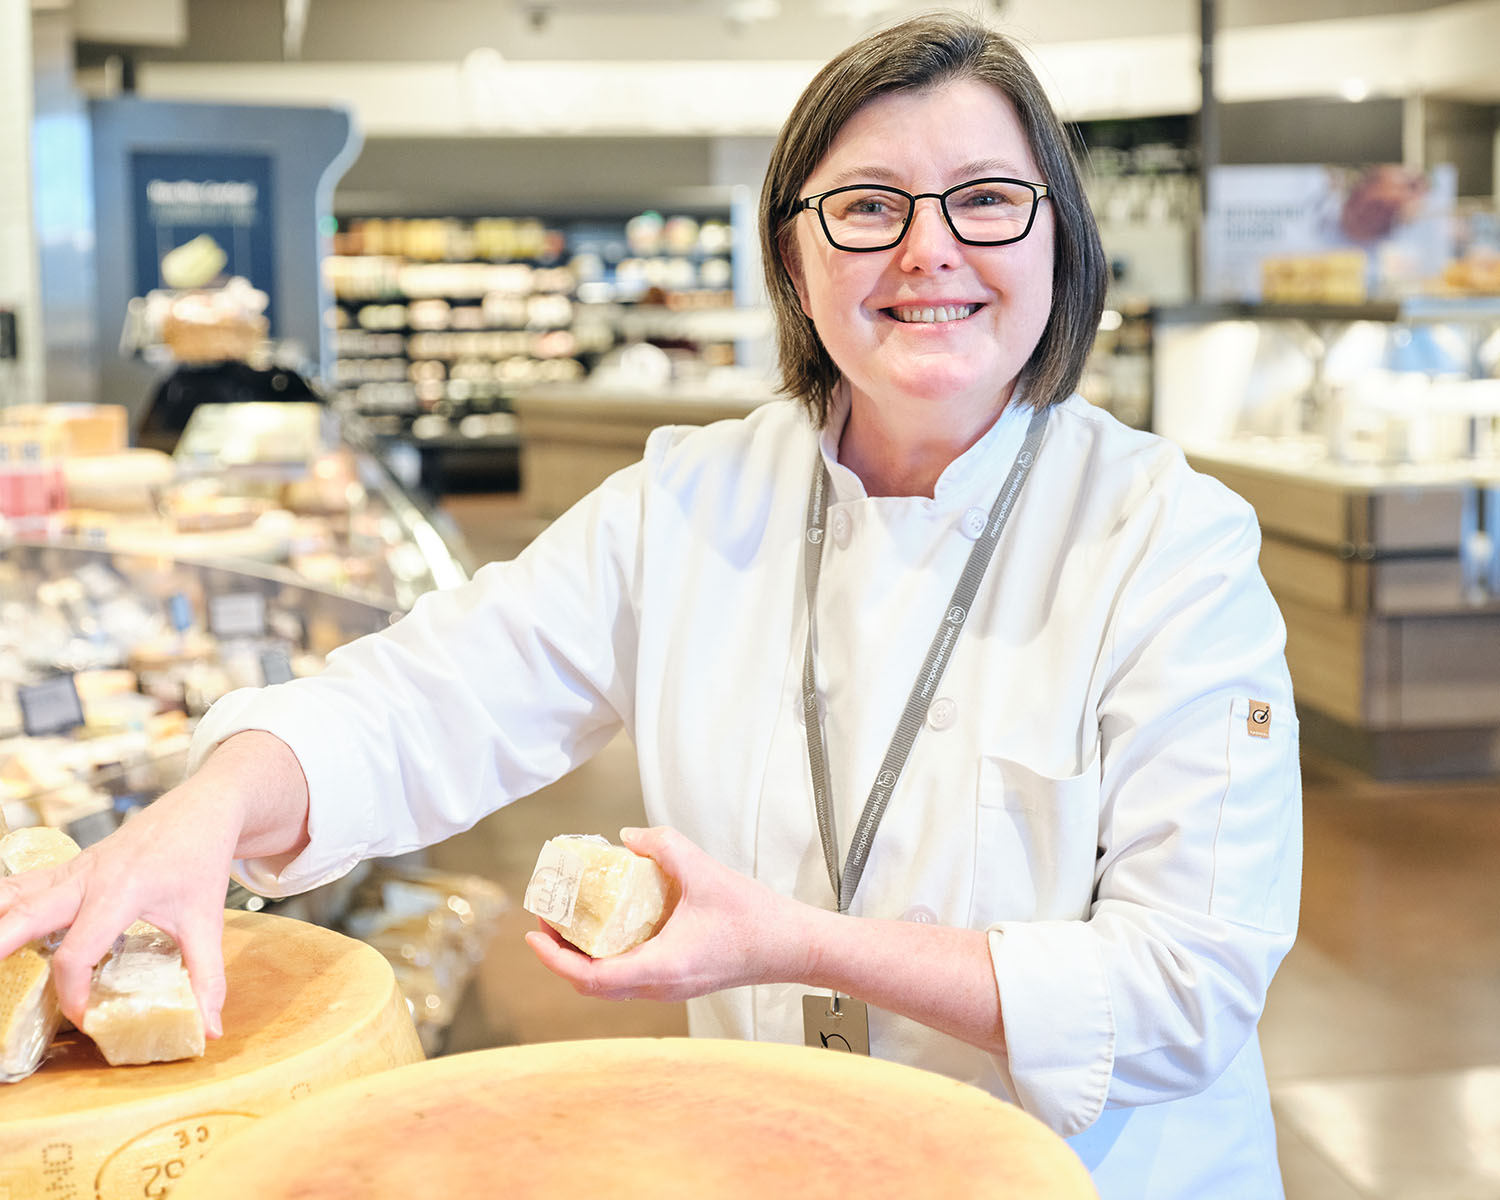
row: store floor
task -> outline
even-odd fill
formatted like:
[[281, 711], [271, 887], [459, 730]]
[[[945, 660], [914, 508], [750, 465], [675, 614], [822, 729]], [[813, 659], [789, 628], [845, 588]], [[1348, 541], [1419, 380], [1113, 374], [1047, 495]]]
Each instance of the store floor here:
[[[1500, 1197], [1500, 825], [1500, 788], [1495, 783], [1377, 784], [1342, 766], [1304, 754], [1305, 862], [1301, 934], [1271, 989], [1261, 1033], [1276, 1114], [1287, 1200], [1495, 1200]], [[517, 907], [507, 918], [452, 1032], [449, 1050], [574, 1037], [682, 1035], [686, 1024], [681, 1005], [585, 1000], [539, 966], [521, 939], [534, 920]], [[589, 763], [551, 788], [494, 815], [431, 853], [435, 864], [493, 877], [519, 899], [541, 841], [561, 831], [615, 833], [621, 826], [642, 822], [641, 800], [631, 745], [620, 738]], [[462, 497], [444, 503], [478, 557], [507, 557], [536, 532], [513, 497]]]

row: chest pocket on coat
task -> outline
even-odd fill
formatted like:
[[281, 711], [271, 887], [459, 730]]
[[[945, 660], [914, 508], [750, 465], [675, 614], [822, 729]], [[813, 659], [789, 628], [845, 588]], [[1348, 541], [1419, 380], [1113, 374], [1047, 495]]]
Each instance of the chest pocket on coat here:
[[1014, 759], [988, 755], [981, 757], [977, 797], [975, 875], [970, 927], [984, 928], [1005, 920], [1070, 920], [1087, 918], [1092, 900], [1098, 840], [1100, 776], [1097, 754], [1079, 774], [1061, 778], [1045, 775]]

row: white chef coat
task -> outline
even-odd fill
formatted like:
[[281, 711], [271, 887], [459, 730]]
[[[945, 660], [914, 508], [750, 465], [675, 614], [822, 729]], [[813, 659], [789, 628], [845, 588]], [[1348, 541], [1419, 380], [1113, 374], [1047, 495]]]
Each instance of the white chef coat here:
[[[987, 930], [1009, 1052], [995, 1057], [898, 1015], [870, 1011], [871, 1052], [968, 1081], [1018, 1104], [1070, 1139], [1106, 1200], [1199, 1200], [1282, 1195], [1267, 1090], [1255, 1030], [1269, 980], [1294, 938], [1300, 879], [1300, 781], [1282, 622], [1258, 570], [1259, 531], [1249, 506], [1212, 479], [1194, 473], [1171, 443], [1128, 429], [1075, 395], [1052, 412], [1041, 449], [876, 837], [851, 912]], [[191, 763], [235, 731], [265, 729], [291, 746], [308, 777], [310, 845], [277, 876], [257, 861], [238, 864], [238, 876], [257, 892], [284, 895], [333, 879], [364, 857], [400, 854], [441, 839], [566, 773], [624, 727], [636, 744], [648, 820], [678, 829], [722, 863], [811, 905], [834, 906], [817, 830], [801, 718], [800, 675], [806, 627], [802, 568], [808, 482], [819, 453], [833, 477], [816, 618], [818, 682], [841, 857], [963, 563], [1023, 439], [1030, 413], [1014, 405], [938, 479], [934, 497], [871, 497], [836, 457], [842, 411], [820, 437], [794, 404], [774, 401], [741, 420], [654, 432], [642, 462], [611, 477], [512, 562], [487, 565], [466, 586], [424, 597], [398, 625], [334, 652], [322, 676], [224, 697], [199, 725]], [[801, 986], [751, 986], [690, 1002], [694, 1034], [802, 1043]], [[1250, 733], [1251, 703], [1271, 710], [1265, 738]]]

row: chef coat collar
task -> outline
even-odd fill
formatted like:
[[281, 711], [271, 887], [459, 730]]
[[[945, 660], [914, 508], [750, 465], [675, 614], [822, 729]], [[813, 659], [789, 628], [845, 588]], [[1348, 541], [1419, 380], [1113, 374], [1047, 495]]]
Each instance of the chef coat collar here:
[[[1031, 415], [1031, 409], [1022, 403], [1022, 384], [1018, 381], [1006, 406], [988, 430], [970, 447], [946, 467], [935, 485], [933, 497], [885, 498], [918, 500], [934, 509], [946, 509], [966, 502], [980, 481], [997, 487], [1024, 441]], [[820, 449], [832, 481], [831, 504], [870, 499], [858, 475], [838, 461], [839, 443], [850, 412], [851, 398], [847, 383], [841, 380], [830, 398], [828, 421], [820, 434]]]

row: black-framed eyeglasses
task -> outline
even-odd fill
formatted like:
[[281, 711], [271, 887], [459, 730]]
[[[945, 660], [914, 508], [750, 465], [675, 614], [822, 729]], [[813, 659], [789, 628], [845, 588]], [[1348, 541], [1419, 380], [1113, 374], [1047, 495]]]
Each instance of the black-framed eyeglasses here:
[[1007, 178], [982, 178], [961, 183], [941, 193], [912, 194], [886, 185], [854, 184], [800, 199], [792, 211], [816, 210], [827, 240], [837, 249], [852, 252], [872, 252], [890, 249], [901, 243], [910, 226], [918, 199], [935, 198], [951, 231], [960, 243], [976, 246], [1000, 246], [1024, 239], [1032, 229], [1039, 200], [1050, 193], [1046, 184]]

